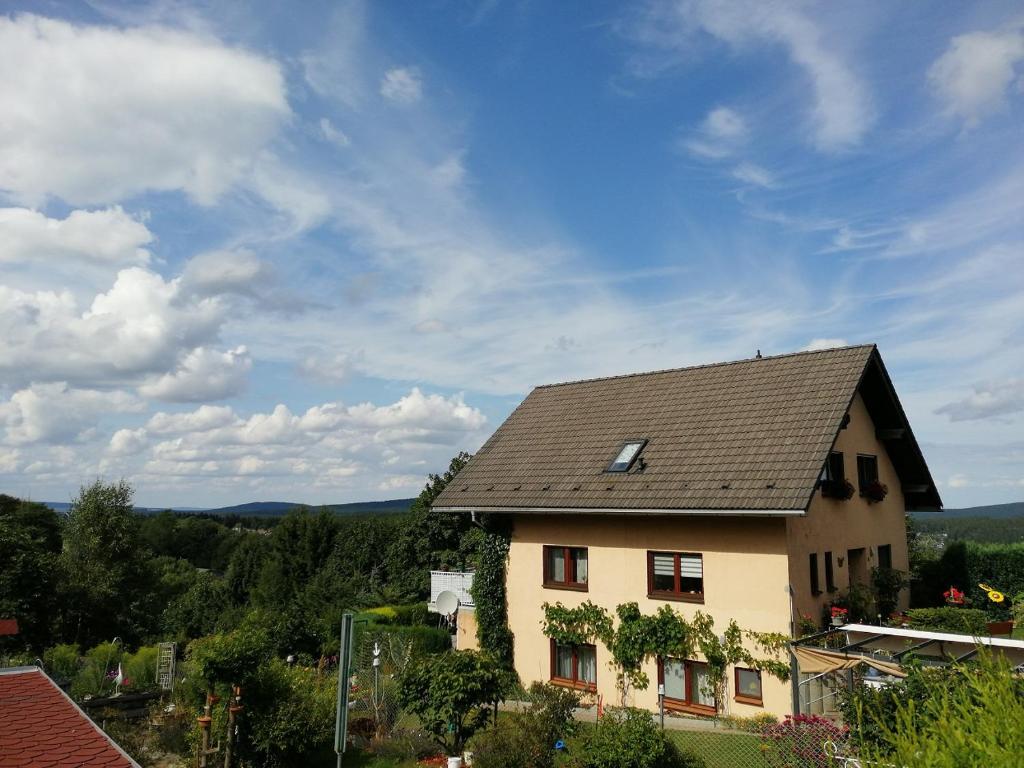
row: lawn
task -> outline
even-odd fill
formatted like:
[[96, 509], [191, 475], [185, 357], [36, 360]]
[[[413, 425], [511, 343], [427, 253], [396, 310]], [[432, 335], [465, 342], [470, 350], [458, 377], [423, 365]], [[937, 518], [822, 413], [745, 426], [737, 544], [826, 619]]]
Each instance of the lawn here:
[[761, 739], [755, 735], [744, 733], [723, 733], [692, 731], [666, 730], [667, 735], [681, 748], [703, 758], [708, 768], [734, 768], [738, 766], [745, 768], [768, 768], [768, 763], [761, 748]]

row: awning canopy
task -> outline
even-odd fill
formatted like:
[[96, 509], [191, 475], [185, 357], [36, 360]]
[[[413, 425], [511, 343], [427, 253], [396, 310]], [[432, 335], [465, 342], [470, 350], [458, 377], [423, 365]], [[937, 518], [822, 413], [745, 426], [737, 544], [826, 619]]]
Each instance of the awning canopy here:
[[851, 669], [861, 665], [866, 665], [875, 669], [884, 674], [902, 678], [907, 676], [898, 663], [892, 663], [861, 655], [850, 655], [840, 651], [799, 646], [793, 646], [793, 652], [797, 659], [800, 671], [809, 674], [821, 674]]

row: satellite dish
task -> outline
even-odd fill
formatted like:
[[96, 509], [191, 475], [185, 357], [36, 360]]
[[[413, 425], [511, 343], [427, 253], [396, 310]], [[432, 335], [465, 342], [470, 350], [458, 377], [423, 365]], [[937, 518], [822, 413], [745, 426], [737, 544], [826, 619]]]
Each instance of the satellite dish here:
[[446, 590], [439, 593], [435, 601], [436, 608], [438, 613], [444, 615], [449, 615], [453, 614], [457, 611], [460, 604], [458, 596], [452, 591]]

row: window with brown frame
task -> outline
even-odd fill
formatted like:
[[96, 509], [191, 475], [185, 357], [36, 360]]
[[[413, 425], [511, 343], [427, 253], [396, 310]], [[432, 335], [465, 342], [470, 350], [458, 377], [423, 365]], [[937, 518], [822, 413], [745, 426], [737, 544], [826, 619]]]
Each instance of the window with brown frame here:
[[702, 554], [696, 553], [674, 552], [660, 552], [648, 551], [648, 596], [654, 598], [682, 600], [703, 603], [704, 597]]
[[575, 645], [557, 643], [553, 638], [550, 643], [551, 655], [551, 670], [550, 677], [552, 682], [558, 684], [584, 690], [596, 690], [597, 675], [596, 654], [596, 646], [587, 644]]
[[866, 490], [871, 484], [879, 481], [877, 456], [871, 455], [858, 455], [857, 459], [858, 475], [858, 486], [860, 494], [864, 495]]
[[740, 703], [759, 706], [763, 706], [761, 674], [759, 670], [735, 667], [735, 700]]
[[689, 712], [697, 714], [715, 714], [717, 709], [707, 664], [697, 661], [667, 658], [658, 660], [658, 684], [664, 687], [664, 700], [666, 709]]
[[544, 546], [543, 556], [544, 560], [543, 582], [545, 587], [587, 591], [588, 573], [588, 550], [584, 547]]

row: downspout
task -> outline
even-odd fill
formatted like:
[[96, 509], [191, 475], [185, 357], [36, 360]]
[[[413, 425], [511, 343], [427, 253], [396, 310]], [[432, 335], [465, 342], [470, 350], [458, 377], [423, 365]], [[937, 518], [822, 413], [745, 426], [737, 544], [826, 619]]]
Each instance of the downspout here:
[[[797, 660], [792, 648], [792, 644], [789, 644], [788, 649], [790, 657], [791, 697], [792, 710], [794, 715], [800, 714], [799, 677], [799, 670]], [[787, 584], [786, 589], [789, 596], [790, 608], [790, 615], [791, 638], [796, 639], [795, 595], [794, 590], [791, 584]]]

